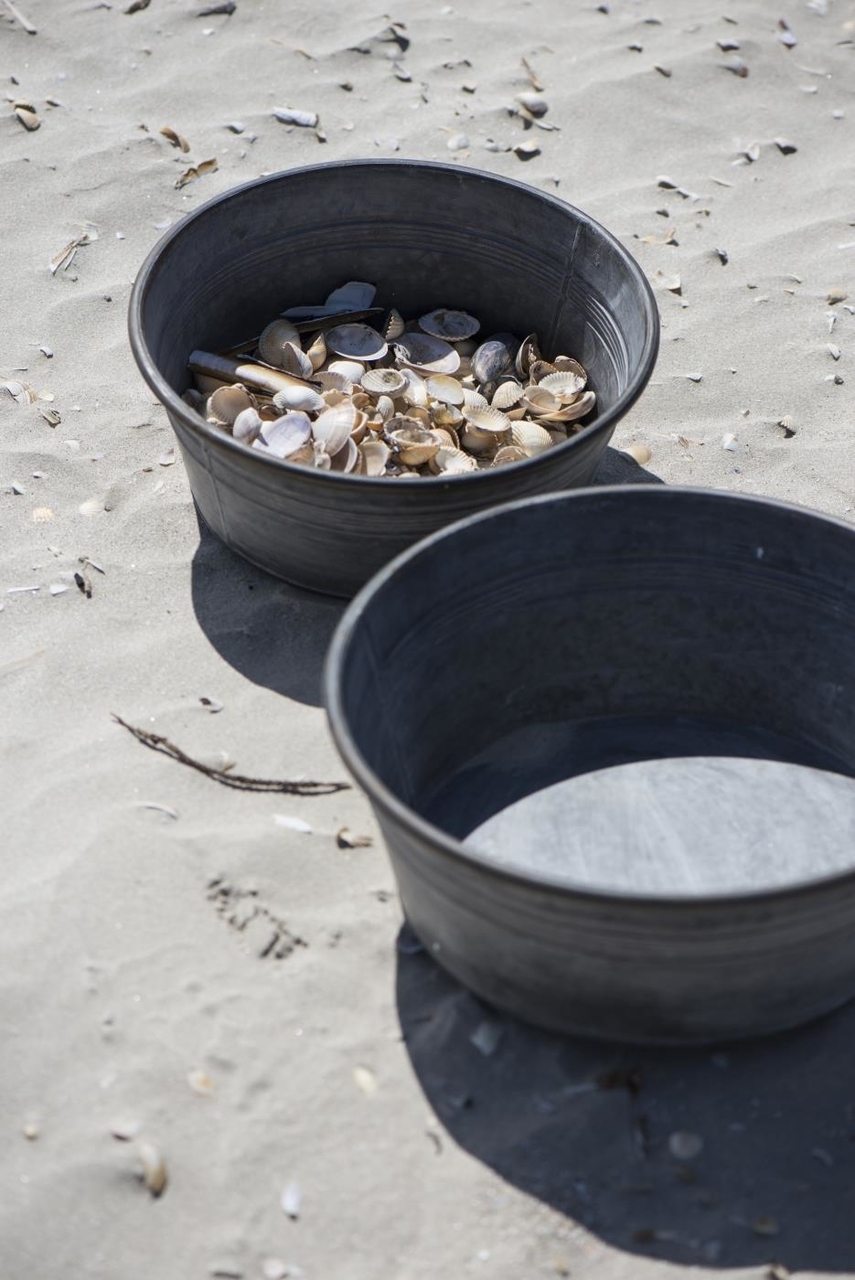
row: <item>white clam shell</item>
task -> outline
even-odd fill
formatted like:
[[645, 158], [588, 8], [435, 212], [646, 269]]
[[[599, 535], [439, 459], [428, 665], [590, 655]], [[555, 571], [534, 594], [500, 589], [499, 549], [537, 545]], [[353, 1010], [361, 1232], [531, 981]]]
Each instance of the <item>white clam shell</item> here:
[[460, 357], [453, 346], [439, 338], [417, 331], [409, 331], [401, 334], [394, 344], [395, 353], [399, 363], [427, 372], [446, 374], [454, 374], [460, 366]]
[[428, 404], [428, 396], [425, 382], [415, 370], [405, 369], [401, 371], [406, 380], [406, 385], [400, 393], [402, 398], [410, 405], [426, 408]]
[[466, 420], [480, 431], [501, 434], [510, 430], [513, 424], [507, 416], [499, 410], [490, 406], [484, 408], [478, 407], [467, 408], [465, 412]]
[[273, 398], [273, 405], [281, 411], [298, 410], [310, 413], [322, 412], [326, 405], [320, 394], [309, 387], [292, 386], [283, 389], [275, 394]]
[[323, 392], [334, 390], [338, 391], [344, 394], [349, 394], [352, 390], [353, 385], [351, 381], [340, 374], [331, 372], [324, 370], [315, 373], [313, 380], [318, 384]]
[[509, 380], [498, 385], [491, 400], [491, 406], [502, 411], [512, 407], [520, 401], [524, 393], [524, 388], [520, 383], [514, 380]]
[[255, 407], [250, 407], [241, 411], [235, 419], [232, 428], [232, 433], [235, 439], [247, 444], [252, 444], [258, 437], [264, 424]]
[[325, 307], [338, 307], [343, 311], [356, 311], [363, 310], [371, 306], [376, 295], [376, 287], [372, 284], [360, 281], [349, 281], [331, 292], [325, 301]]
[[326, 343], [328, 350], [337, 355], [356, 360], [376, 361], [385, 356], [388, 350], [388, 345], [381, 335], [368, 325], [360, 323], [350, 323], [336, 326], [326, 331]]
[[426, 333], [449, 342], [461, 341], [472, 337], [480, 330], [480, 322], [474, 317], [462, 311], [440, 308], [420, 317], [418, 325]]
[[323, 331], [319, 331], [312, 341], [306, 352], [314, 371], [317, 371], [326, 361], [328, 354]]
[[378, 397], [376, 408], [377, 414], [382, 422], [387, 422], [394, 414], [395, 410], [392, 398], [386, 395]]
[[304, 412], [294, 411], [284, 415], [273, 422], [264, 423], [260, 436], [256, 444], [256, 448], [265, 448], [271, 455], [284, 459], [288, 458], [308, 442], [312, 432], [312, 423]]
[[479, 470], [478, 463], [472, 456], [460, 449], [446, 446], [441, 446], [429, 463], [430, 468], [435, 474], [444, 475], [460, 474]]
[[353, 403], [347, 401], [327, 409], [317, 418], [312, 426], [312, 432], [315, 441], [330, 457], [334, 457], [345, 445], [357, 421], [357, 411]]
[[539, 386], [546, 389], [566, 404], [584, 389], [587, 381], [586, 375], [570, 370], [561, 370], [553, 374], [550, 374], [540, 380]]
[[405, 331], [405, 323], [398, 309], [392, 308], [388, 315], [384, 329], [385, 338], [390, 342], [399, 337]]
[[314, 373], [312, 362], [307, 354], [303, 352], [299, 345], [291, 342], [285, 342], [281, 349], [276, 367], [289, 374], [302, 378], [311, 378]]
[[548, 390], [539, 386], [530, 386], [525, 389], [525, 394], [520, 402], [527, 411], [535, 415], [557, 413], [562, 407], [561, 401]]
[[464, 401], [464, 392], [461, 383], [455, 378], [448, 375], [438, 374], [432, 374], [425, 381], [426, 390], [429, 398], [450, 406], [461, 406]]
[[373, 368], [366, 371], [361, 377], [361, 385], [367, 392], [377, 395], [394, 396], [403, 390], [407, 385], [407, 380], [402, 371], [390, 367], [386, 368]]
[[240, 383], [220, 387], [209, 396], [206, 407], [206, 417], [219, 424], [228, 425], [233, 424], [239, 414], [244, 410], [253, 407], [254, 402], [252, 397], [244, 385]]
[[296, 327], [287, 319], [280, 317], [268, 324], [260, 335], [258, 343], [258, 353], [261, 360], [270, 365], [283, 370], [286, 366], [282, 363], [283, 355], [283, 350], [286, 344], [290, 344], [300, 347], [300, 338]]
[[511, 431], [510, 442], [523, 450], [527, 457], [532, 457], [552, 447], [552, 439], [548, 430], [534, 423], [523, 421], [511, 423]]
[[489, 408], [489, 403], [485, 397], [478, 392], [468, 387], [464, 386], [463, 390], [464, 396], [464, 411], [474, 408]]
[[340, 374], [354, 384], [359, 383], [365, 371], [365, 366], [357, 360], [339, 359], [330, 362], [327, 367], [329, 372]]

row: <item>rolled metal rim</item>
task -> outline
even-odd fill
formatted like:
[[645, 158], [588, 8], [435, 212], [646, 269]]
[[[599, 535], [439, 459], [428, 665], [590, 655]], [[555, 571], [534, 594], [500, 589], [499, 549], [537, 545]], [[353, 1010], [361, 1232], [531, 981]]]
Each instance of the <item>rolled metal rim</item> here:
[[855, 869], [799, 881], [777, 889], [757, 889], [717, 894], [646, 894], [642, 892], [597, 890], [543, 873], [526, 874], [506, 868], [475, 852], [415, 812], [395, 795], [365, 760], [350, 731], [342, 695], [343, 665], [351, 636], [376, 595], [402, 567], [419, 557], [424, 551], [469, 528], [536, 505], [570, 503], [587, 496], [616, 497], [628, 493], [644, 494], [647, 501], [668, 501], [672, 497], [700, 496], [723, 502], [747, 503], [845, 530], [855, 545], [855, 530], [843, 520], [772, 498], [690, 486], [611, 485], [593, 486], [512, 501], [466, 517], [431, 534], [404, 551], [379, 570], [350, 602], [336, 629], [325, 661], [322, 683], [323, 701], [334, 741], [346, 765], [370, 799], [388, 812], [393, 819], [450, 861], [461, 862], [499, 882], [511, 883], [518, 887], [546, 891], [562, 899], [603, 904], [681, 909], [687, 906], [721, 907], [780, 902], [855, 882]]
[[[242, 199], [247, 193], [284, 178], [341, 169], [415, 168], [429, 172], [438, 171], [460, 177], [461, 173], [502, 186], [524, 190], [597, 229], [631, 271], [645, 319], [646, 335], [641, 360], [628, 386], [611, 407], [576, 435], [539, 455], [513, 464], [528, 470], [550, 467], [550, 460], [598, 434], [609, 433], [642, 393], [655, 366], [659, 345], [659, 313], [652, 289], [638, 262], [611, 232], [583, 211], [565, 201], [522, 182], [476, 169], [464, 170], [441, 162], [386, 159], [358, 159], [328, 162], [284, 170], [239, 185], [208, 200], [168, 229], [149, 252], [134, 282], [129, 303], [128, 324], [130, 347], [144, 380], [171, 416], [178, 419], [185, 427], [217, 447], [246, 455], [246, 447], [224, 432], [217, 430], [192, 411], [162, 376], [150, 352], [144, 333], [143, 307], [150, 280], [157, 271], [162, 254], [172, 242], [192, 231], [193, 223], [215, 207], [229, 201]], [[385, 478], [313, 470], [255, 451], [258, 463], [291, 474], [298, 473], [307, 483], [372, 486], [382, 491], [391, 487]], [[490, 484], [500, 473], [486, 470], [442, 477], [442, 485]], [[404, 476], [403, 483], [417, 482]]]

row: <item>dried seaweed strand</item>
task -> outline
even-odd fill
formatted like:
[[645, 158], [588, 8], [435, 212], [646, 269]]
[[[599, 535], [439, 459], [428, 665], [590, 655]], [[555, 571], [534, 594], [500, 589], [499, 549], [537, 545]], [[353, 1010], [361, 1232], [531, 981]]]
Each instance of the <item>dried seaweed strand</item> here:
[[297, 781], [253, 778], [234, 774], [206, 765], [190, 757], [166, 738], [129, 724], [116, 714], [112, 713], [114, 721], [126, 729], [142, 744], [200, 772], [224, 785], [238, 790], [279, 793], [306, 796], [331, 794], [350, 788], [350, 784], [342, 782]]

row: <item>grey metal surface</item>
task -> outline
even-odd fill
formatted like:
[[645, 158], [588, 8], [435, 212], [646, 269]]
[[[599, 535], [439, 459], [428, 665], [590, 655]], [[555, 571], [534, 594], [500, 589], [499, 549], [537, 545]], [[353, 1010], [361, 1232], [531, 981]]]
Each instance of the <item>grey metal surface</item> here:
[[[599, 224], [561, 200], [514, 181], [454, 166], [411, 161], [346, 161], [292, 170], [246, 184], [207, 203], [165, 234], [136, 277], [129, 313], [130, 341], [141, 372], [166, 408], [181, 447], [194, 498], [207, 524], [229, 546], [271, 573], [308, 588], [348, 597], [397, 552], [447, 523], [511, 499], [588, 483], [617, 422], [641, 393], [654, 367], [659, 337], [658, 311], [647, 281], [631, 255]], [[440, 305], [462, 306], [480, 316], [485, 334], [499, 330], [539, 333], [545, 352], [571, 352], [584, 362], [599, 400], [597, 419], [567, 443], [517, 466], [434, 481], [395, 481], [313, 471], [249, 450], [198, 419], [179, 397], [189, 382], [186, 361], [192, 349], [222, 350], [251, 336], [287, 305], [317, 301], [350, 277], [374, 282], [380, 299], [411, 316]]]
[[[639, 486], [562, 494], [509, 505], [434, 536], [380, 573], [348, 608], [331, 647], [325, 679], [325, 701], [339, 749], [371, 798], [384, 831], [409, 920], [437, 960], [484, 998], [545, 1027], [614, 1039], [668, 1042], [707, 1041], [782, 1030], [828, 1010], [855, 995], [855, 882], [845, 817], [825, 820], [822, 809], [855, 775], [855, 531], [840, 522], [775, 502], [733, 494]], [[525, 796], [579, 774], [646, 758], [654, 760], [716, 755], [757, 773], [745, 829], [713, 799], [698, 810], [707, 849], [747, 834], [779, 840], [782, 819], [807, 834], [790, 852], [787, 879], [698, 895], [676, 881], [669, 892], [647, 892], [640, 878], [622, 893], [574, 882], [553, 867], [513, 868], [465, 847], [458, 838]], [[755, 762], [764, 759], [832, 774], [787, 795], [786, 808]], [[527, 729], [536, 740], [515, 754], [515, 767], [471, 772], [471, 765]], [[468, 810], [444, 805], [468, 769]]]

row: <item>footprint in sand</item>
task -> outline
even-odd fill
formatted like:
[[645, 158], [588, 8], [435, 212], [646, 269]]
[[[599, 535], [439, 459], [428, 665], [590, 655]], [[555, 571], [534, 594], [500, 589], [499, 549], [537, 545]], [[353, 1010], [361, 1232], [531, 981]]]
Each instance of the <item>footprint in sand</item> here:
[[222, 877], [217, 877], [208, 883], [207, 892], [208, 900], [213, 903], [217, 913], [233, 931], [242, 935], [249, 951], [261, 958], [285, 959], [298, 947], [304, 947], [308, 944], [290, 931], [287, 925], [259, 900], [256, 889], [242, 889]]

